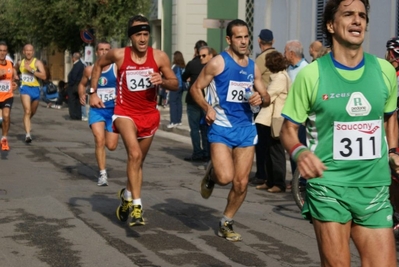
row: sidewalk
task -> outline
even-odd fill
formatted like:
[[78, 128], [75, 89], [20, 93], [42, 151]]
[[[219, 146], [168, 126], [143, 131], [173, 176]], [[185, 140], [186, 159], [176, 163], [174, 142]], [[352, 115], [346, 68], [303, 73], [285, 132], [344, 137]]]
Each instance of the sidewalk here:
[[190, 130], [188, 122], [186, 109], [186, 105], [184, 102], [183, 107], [182, 125], [174, 128], [167, 128], [167, 126], [170, 122], [170, 110], [168, 105], [164, 108], [161, 106], [159, 109], [161, 116], [161, 123], [159, 129], [168, 132], [174, 133], [185, 136], [189, 137], [190, 135]]

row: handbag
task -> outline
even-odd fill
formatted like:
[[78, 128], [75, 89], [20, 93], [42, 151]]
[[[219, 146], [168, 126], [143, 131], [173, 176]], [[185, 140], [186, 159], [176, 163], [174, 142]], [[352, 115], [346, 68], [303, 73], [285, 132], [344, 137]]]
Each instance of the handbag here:
[[47, 83], [49, 84], [46, 84], [46, 93], [49, 95], [53, 94], [57, 92], [57, 86], [55, 85], [51, 82]]
[[[271, 129], [271, 136], [276, 139], [279, 139], [280, 133], [284, 120], [284, 119], [281, 115], [281, 113], [277, 114], [275, 114], [275, 102], [276, 102], [278, 98], [276, 98], [276, 100], [272, 103], [273, 105], [272, 110]], [[288, 76], [287, 78], [287, 89], [288, 91], [289, 81]]]
[[[272, 117], [271, 126], [271, 136], [276, 139], [279, 139], [280, 133], [284, 120], [284, 119], [281, 115], [278, 117]], [[273, 106], [273, 116], [274, 114], [274, 104]]]

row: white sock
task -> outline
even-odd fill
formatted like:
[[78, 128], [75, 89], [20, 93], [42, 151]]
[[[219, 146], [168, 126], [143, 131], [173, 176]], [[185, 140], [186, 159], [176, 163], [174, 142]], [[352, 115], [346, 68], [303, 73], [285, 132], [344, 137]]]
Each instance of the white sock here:
[[100, 175], [105, 174], [107, 174], [106, 169], [102, 170], [100, 170]]
[[124, 195], [124, 199], [128, 201], [131, 201], [132, 200], [132, 196], [131, 192], [126, 189], [125, 188]]
[[141, 198], [137, 199], [133, 199], [133, 205], [140, 205], [142, 208], [142, 205]]
[[224, 215], [222, 219], [220, 221], [222, 225], [227, 221], [231, 221], [233, 219], [231, 218], [230, 218]]

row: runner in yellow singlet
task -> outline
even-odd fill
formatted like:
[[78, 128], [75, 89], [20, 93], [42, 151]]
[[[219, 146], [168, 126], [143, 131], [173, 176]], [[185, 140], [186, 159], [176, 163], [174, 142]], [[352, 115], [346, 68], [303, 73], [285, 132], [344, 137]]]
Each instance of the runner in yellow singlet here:
[[46, 74], [43, 63], [39, 60], [34, 57], [34, 47], [30, 44], [25, 44], [23, 51], [24, 59], [22, 60], [20, 65], [21, 79], [22, 80], [20, 90], [21, 101], [23, 106], [24, 112], [23, 121], [26, 134], [25, 142], [29, 143], [33, 140], [30, 133], [31, 127], [31, 118], [33, 117], [37, 110], [40, 98], [40, 85], [38, 79], [46, 80]]

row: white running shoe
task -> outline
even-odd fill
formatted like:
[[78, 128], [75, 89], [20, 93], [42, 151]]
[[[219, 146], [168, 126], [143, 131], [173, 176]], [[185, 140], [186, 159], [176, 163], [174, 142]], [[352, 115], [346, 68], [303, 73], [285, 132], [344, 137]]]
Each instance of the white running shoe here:
[[178, 124], [171, 123], [167, 125], [167, 129], [168, 127], [169, 129], [177, 127]]
[[106, 173], [104, 174], [100, 174], [100, 176], [99, 176], [97, 185], [100, 186], [108, 186], [108, 178]]

